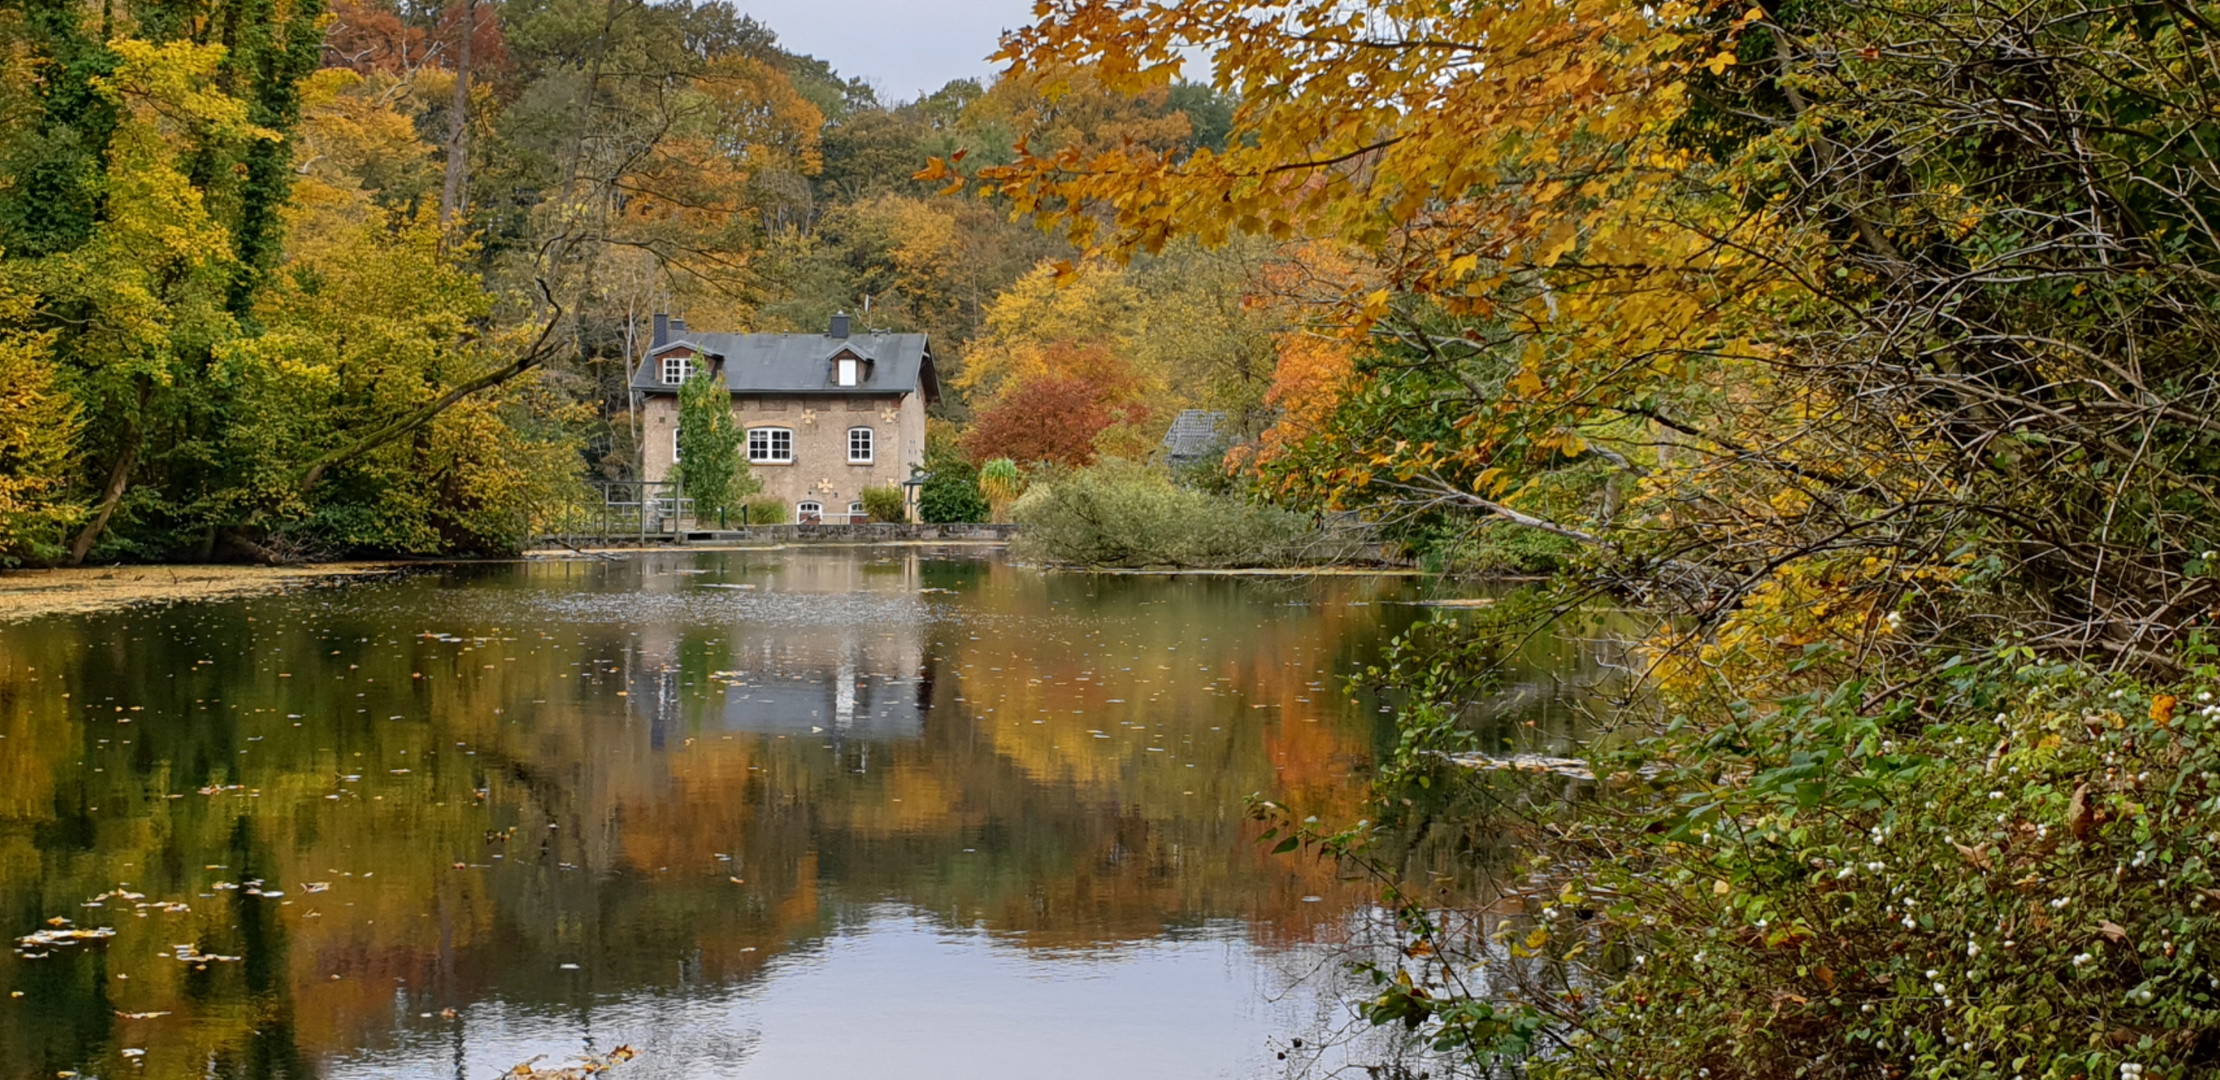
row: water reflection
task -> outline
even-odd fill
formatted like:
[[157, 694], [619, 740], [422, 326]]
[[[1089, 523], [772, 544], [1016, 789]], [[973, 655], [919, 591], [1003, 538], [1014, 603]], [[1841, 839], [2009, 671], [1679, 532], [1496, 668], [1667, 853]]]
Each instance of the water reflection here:
[[[1084, 1064], [1142, 1076], [1175, 1047], [1193, 1075], [1259, 1076], [1302, 1003], [1250, 992], [1363, 896], [1313, 861], [1266, 855], [1242, 809], [1251, 793], [1353, 817], [1381, 729], [1380, 702], [1346, 697], [1338, 682], [1419, 613], [1412, 582], [1377, 578], [1277, 580], [1043, 575], [960, 550], [851, 549], [712, 553], [458, 569], [270, 598], [28, 624], [0, 631], [0, 912], [12, 937], [59, 919], [118, 931], [112, 941], [0, 954], [0, 1055], [0, 1076], [483, 1075], [534, 1054], [642, 1040], [641, 1075], [845, 1075], [933, 1061], [994, 1077], [1017, 1047], [1063, 1045]], [[934, 1018], [974, 1004], [974, 1022]]]

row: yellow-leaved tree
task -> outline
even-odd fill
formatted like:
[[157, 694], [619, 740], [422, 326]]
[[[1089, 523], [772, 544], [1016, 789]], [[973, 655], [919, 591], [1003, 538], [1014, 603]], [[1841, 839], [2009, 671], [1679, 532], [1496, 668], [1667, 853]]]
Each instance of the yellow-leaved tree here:
[[241, 272], [231, 233], [218, 222], [189, 174], [197, 147], [209, 142], [245, 142], [276, 138], [274, 133], [249, 122], [246, 103], [220, 89], [217, 76], [226, 54], [222, 46], [124, 39], [109, 44], [117, 60], [113, 73], [92, 79], [92, 89], [118, 116], [105, 161], [103, 212], [81, 247], [18, 265], [18, 280], [45, 310], [70, 313], [78, 330], [70, 343], [69, 388], [91, 421], [83, 449], [102, 463], [87, 520], [70, 544], [70, 559], [83, 559], [131, 492], [151, 428], [195, 410], [202, 383], [195, 368], [211, 346], [238, 333], [228, 301], [235, 275]]
[[[1014, 283], [987, 306], [984, 331], [964, 350], [960, 370], [950, 382], [978, 399], [990, 399], [1005, 383], [1049, 373], [1049, 351], [1059, 343], [1098, 346], [1129, 360], [1141, 327], [1141, 296], [1122, 267], [1112, 264], [1089, 264], [1060, 277], [1057, 267], [1044, 263]], [[1145, 372], [1142, 378], [1160, 381], [1160, 373]]]
[[[82, 421], [79, 406], [56, 384], [56, 369], [49, 354], [50, 335], [0, 329], [0, 565], [13, 565], [24, 560], [52, 561], [62, 553], [63, 530], [78, 518], [82, 509], [68, 497], [66, 482]], [[21, 324], [28, 301], [23, 297], [0, 293], [0, 327]]]

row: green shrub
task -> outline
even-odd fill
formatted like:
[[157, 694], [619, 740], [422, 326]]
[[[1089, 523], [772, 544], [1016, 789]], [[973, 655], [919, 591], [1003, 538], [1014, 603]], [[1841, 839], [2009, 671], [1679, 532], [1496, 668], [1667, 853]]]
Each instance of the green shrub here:
[[1230, 443], [1222, 436], [1213, 442], [1191, 461], [1170, 466], [1171, 477], [1179, 486], [1212, 494], [1228, 495], [1237, 493], [1243, 484], [1242, 474], [1227, 467], [1226, 458]]
[[974, 471], [967, 466], [962, 469], [944, 468], [935, 470], [920, 487], [919, 514], [923, 522], [935, 524], [984, 522], [990, 514], [990, 507], [977, 485]]
[[[1697, 754], [1665, 778], [1690, 798], [1653, 820], [1660, 830], [1619, 851], [1651, 863], [1650, 873], [1597, 875], [1598, 891], [1632, 883], [1614, 916], [1647, 959], [1626, 974], [1609, 1007], [1583, 1026], [1626, 1033], [1615, 1053], [1662, 1074], [1789, 1075], [1811, 1061], [1833, 1059], [1823, 1075], [2107, 1077], [2137, 1072], [2176, 1078], [2210, 1066], [2220, 1042], [2220, 955], [2207, 950], [2220, 931], [2220, 710], [2211, 706], [2212, 670], [2162, 692], [2069, 664], [2041, 664], [2014, 648], [1991, 662], [1941, 664], [1929, 705], [1899, 698], [1877, 713], [1866, 708], [1863, 684], [1752, 714], [1730, 742]], [[1701, 779], [1723, 771], [1748, 778], [1723, 788]]]
[[1352, 553], [1353, 545], [1318, 532], [1306, 518], [1284, 510], [1178, 487], [1160, 471], [1122, 462], [1109, 462], [1037, 482], [1013, 505], [1011, 515], [1021, 528], [1012, 552], [1022, 558], [1055, 564], [1100, 567], [1177, 567], [1210, 568], [1306, 565], [1340, 560]]
[[1418, 565], [1427, 572], [1465, 578], [1510, 575], [1535, 575], [1552, 573], [1567, 567], [1581, 550], [1575, 541], [1550, 533], [1502, 521], [1446, 522], [1434, 529], [1421, 531], [1407, 540], [1418, 553]]
[[744, 503], [745, 519], [747, 525], [768, 525], [783, 524], [789, 521], [787, 505], [781, 500], [769, 497], [748, 498]]
[[991, 510], [978, 485], [978, 468], [963, 457], [959, 444], [936, 421], [928, 424], [928, 435], [924, 467], [928, 476], [920, 487], [918, 511], [922, 522], [933, 524], [985, 522]]
[[[1488, 936], [1461, 933], [1437, 916], [1456, 902], [1415, 881], [1403, 895], [1405, 932], [1429, 946], [1412, 982], [1389, 981], [1367, 1011], [1376, 1022], [1407, 1023], [1435, 1045], [1475, 1059], [1523, 1056], [1546, 1038], [1557, 1050], [1526, 1062], [1526, 1076], [1570, 1080], [1639, 1075], [1680, 1078], [2092, 1078], [2204, 1076], [2220, 1043], [2220, 834], [2220, 677], [2200, 645], [2179, 681], [2156, 687], [2073, 663], [2045, 663], [2017, 645], [1984, 658], [1937, 654], [1911, 690], [1878, 699], [1867, 682], [1769, 702], [1724, 701], [1736, 721], [1715, 729], [1680, 716], [1658, 733], [1597, 754], [1593, 771], [1608, 780], [1565, 802], [1562, 782], [1460, 768], [1435, 751], [1474, 748], [1453, 712], [1423, 699], [1401, 715], [1403, 750], [1382, 772], [1382, 824], [1321, 838], [1269, 803], [1265, 812], [1304, 841], [1390, 871], [1406, 856], [1382, 838], [1515, 807], [1522, 818], [1552, 818], [1546, 845], [1511, 891], [1528, 905]], [[1484, 1000], [1443, 985], [1441, 971], [1490, 968]], [[1427, 700], [1444, 664], [1435, 664], [1404, 689]], [[1396, 671], [1425, 658], [1399, 645]]]
[[865, 511], [873, 520], [884, 522], [905, 522], [907, 518], [906, 500], [900, 487], [891, 484], [864, 488], [860, 498]]

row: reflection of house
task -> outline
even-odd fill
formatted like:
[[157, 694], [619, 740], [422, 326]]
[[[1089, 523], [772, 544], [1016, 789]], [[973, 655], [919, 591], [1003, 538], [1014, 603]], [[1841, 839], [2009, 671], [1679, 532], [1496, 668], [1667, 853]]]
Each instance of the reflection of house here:
[[748, 681], [730, 683], [724, 693], [721, 730], [732, 732], [787, 734], [821, 733], [825, 736], [880, 741], [915, 739], [923, 735], [929, 683], [912, 672], [907, 678], [890, 678], [872, 671], [874, 657], [853, 654], [798, 671], [781, 664], [737, 672]]
[[698, 371], [723, 375], [732, 396], [732, 409], [745, 435], [745, 455], [765, 494], [782, 501], [795, 521], [845, 522], [862, 514], [861, 493], [867, 487], [901, 484], [924, 459], [925, 407], [938, 396], [937, 378], [926, 334], [851, 333], [847, 315], [834, 315], [827, 334], [689, 333], [683, 320], [655, 315], [652, 343], [632, 376], [631, 389], [640, 403], [643, 422], [643, 475], [649, 481], [671, 480], [678, 449], [678, 388]]
[[1191, 464], [1208, 457], [1211, 451], [1220, 447], [1219, 429], [1226, 417], [1223, 412], [1190, 409], [1184, 410], [1177, 415], [1163, 439], [1167, 463], [1176, 466]]
[[748, 575], [752, 589], [727, 591], [728, 582], [693, 584], [690, 577], [674, 576], [667, 589], [708, 593], [724, 608], [732, 637], [724, 653], [704, 658], [716, 666], [706, 716], [687, 703], [680, 683], [701, 673], [682, 673], [673, 660], [681, 637], [662, 627], [644, 631], [638, 641], [653, 666], [631, 677], [631, 706], [649, 710], [651, 741], [660, 748], [662, 734], [696, 723], [721, 733], [809, 734], [874, 741], [913, 739], [922, 736], [933, 676], [925, 661], [924, 628], [928, 615], [918, 604], [919, 568], [915, 554], [896, 560], [827, 559], [782, 561]]

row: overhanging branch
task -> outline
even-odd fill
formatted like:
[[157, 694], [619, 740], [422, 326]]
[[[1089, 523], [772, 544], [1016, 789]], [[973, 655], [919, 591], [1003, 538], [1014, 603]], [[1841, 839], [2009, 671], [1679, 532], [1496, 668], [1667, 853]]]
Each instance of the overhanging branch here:
[[428, 424], [449, 408], [475, 394], [500, 385], [540, 365], [553, 351], [554, 332], [565, 311], [541, 281], [540, 288], [553, 310], [532, 345], [509, 364], [455, 386], [439, 397], [414, 411], [377, 428], [344, 447], [323, 455], [304, 469], [296, 491], [304, 496], [313, 490], [330, 468], [375, 449]]

